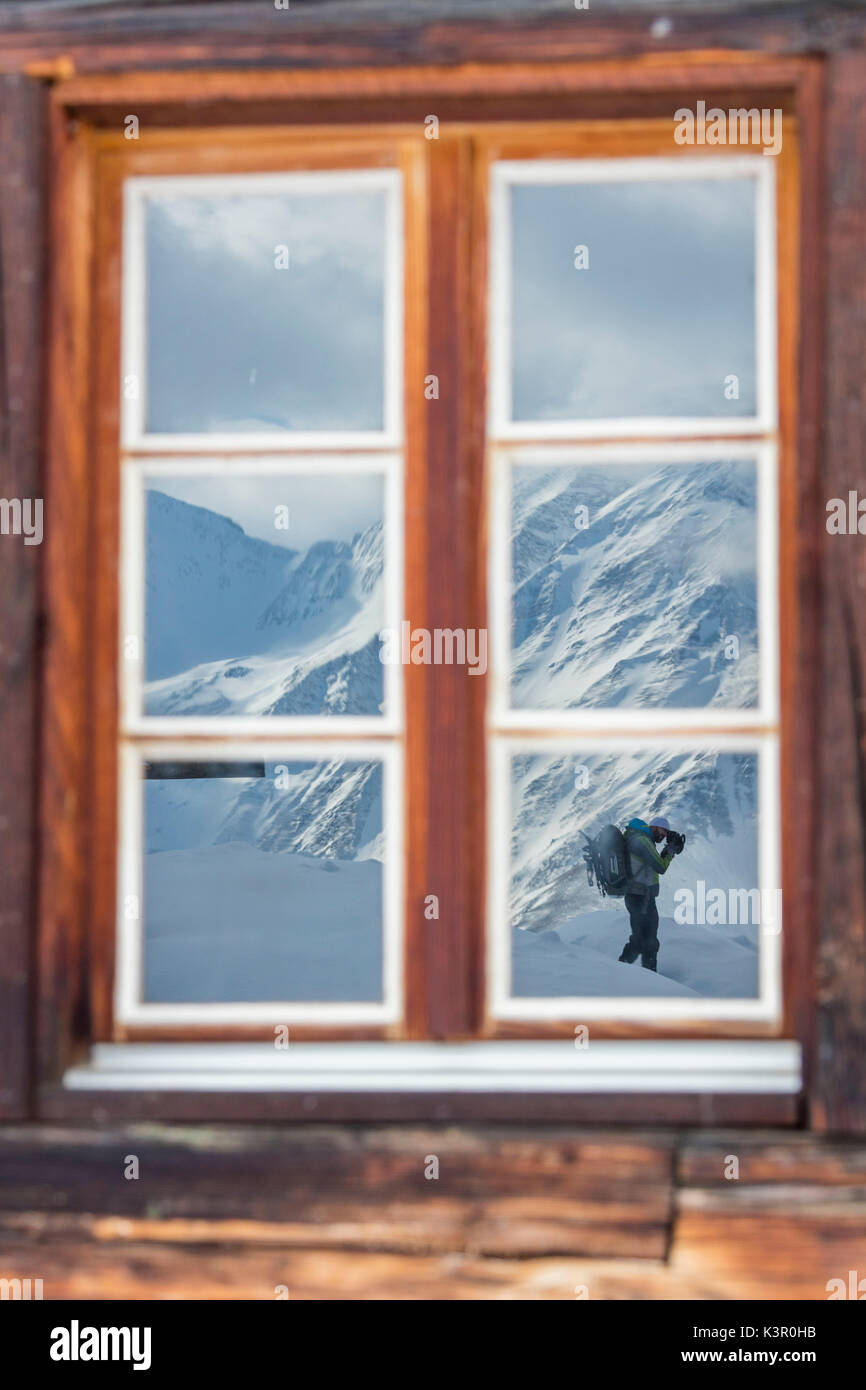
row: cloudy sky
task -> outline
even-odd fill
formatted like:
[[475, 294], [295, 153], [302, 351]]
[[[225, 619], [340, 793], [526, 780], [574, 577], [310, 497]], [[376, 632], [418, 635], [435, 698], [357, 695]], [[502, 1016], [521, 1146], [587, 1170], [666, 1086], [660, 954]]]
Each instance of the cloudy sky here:
[[[146, 486], [195, 506], [205, 507], [238, 523], [248, 535], [297, 550], [304, 550], [320, 539], [350, 541], [354, 535], [383, 518], [383, 479], [377, 475], [322, 474], [318, 476], [227, 474], [216, 473], [201, 477], [148, 477]], [[275, 506], [287, 506], [289, 510], [289, 530], [275, 529]]]
[[[669, 414], [741, 416], [755, 412], [754, 289], [755, 181], [749, 177], [515, 186], [511, 188], [513, 388], [515, 420]], [[724, 378], [731, 373], [739, 375], [739, 401], [724, 399]], [[589, 269], [576, 269], [574, 250], [579, 244], [589, 247]]]
[[[384, 276], [386, 197], [382, 190], [147, 198], [147, 429], [156, 432], [180, 432], [297, 429], [381, 429], [383, 422]], [[288, 247], [289, 269], [275, 267], [275, 249]]]

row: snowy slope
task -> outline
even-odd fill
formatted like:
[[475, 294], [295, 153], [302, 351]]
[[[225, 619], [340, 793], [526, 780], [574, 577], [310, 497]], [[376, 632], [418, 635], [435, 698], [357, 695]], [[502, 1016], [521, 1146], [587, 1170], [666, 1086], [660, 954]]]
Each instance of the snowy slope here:
[[657, 973], [643, 969], [639, 962], [624, 964], [617, 959], [629, 935], [627, 915], [621, 903], [618, 907], [580, 914], [556, 930], [537, 933], [513, 931], [513, 995], [534, 997], [703, 997], [752, 999], [757, 995], [758, 978], [757, 928], [680, 927], [669, 917], [660, 917]]
[[148, 682], [157, 682], [209, 660], [243, 651], [263, 650], [267, 642], [261, 638], [250, 647], [255, 617], [284, 582], [296, 554], [289, 549], [247, 536], [242, 528], [228, 518], [152, 490], [147, 491], [146, 610], [146, 657]]
[[755, 998], [758, 984], [758, 927], [738, 926], [723, 928], [678, 925], [671, 916], [660, 914], [657, 974], [643, 969], [639, 962], [624, 964], [617, 959], [629, 935], [628, 917], [622, 902], [569, 917], [556, 930], [537, 933], [513, 931], [513, 987], [515, 995], [562, 996], [682, 997]]
[[243, 839], [270, 853], [299, 852], [346, 860], [371, 857], [382, 832], [382, 764], [330, 760], [313, 763], [287, 763], [289, 787], [281, 787], [274, 776], [248, 782], [230, 809], [216, 837], [216, 843]]
[[[673, 919], [675, 891], [686, 888], [698, 896], [698, 879], [713, 888], [754, 888], [758, 883], [756, 820], [756, 761], [753, 755], [703, 750], [672, 754], [663, 749], [603, 754], [580, 751], [557, 754], [529, 754], [517, 756], [512, 763], [511, 924], [530, 934], [555, 932], [564, 943], [597, 950], [602, 942], [605, 956], [618, 955], [627, 936], [624, 905], [600, 898], [596, 888], [588, 883], [582, 857], [583, 832], [592, 837], [605, 823], [623, 824], [634, 815], [644, 818], [660, 810], [687, 835], [687, 846], [660, 881], [659, 917]], [[676, 967], [670, 954], [659, 958], [659, 972], [699, 993], [716, 996], [756, 994], [757, 931], [747, 926], [679, 926], [671, 920], [666, 930], [668, 943], [678, 942]], [[585, 940], [571, 929], [575, 922], [594, 929]], [[557, 987], [556, 993], [588, 992]]]
[[[517, 997], [609, 997], [636, 996], [653, 997], [683, 997], [696, 996], [693, 990], [662, 975], [619, 963], [615, 960], [624, 943], [620, 940], [612, 959], [601, 940], [588, 945], [582, 940], [575, 943], [567, 942], [559, 932], [551, 931], [535, 934], [515, 930], [513, 934], [512, 963], [512, 994]], [[612, 944], [619, 940], [614, 923], [607, 921], [607, 931]], [[596, 917], [610, 917], [607, 913], [596, 913]]]
[[382, 997], [381, 865], [373, 861], [337, 861], [304, 854], [273, 854], [244, 843], [231, 842], [202, 848], [157, 853], [146, 856], [145, 889], [146, 932], [144, 958], [144, 998], [150, 1002], [293, 1001], [379, 1001]]
[[[712, 886], [754, 887], [758, 881], [755, 830], [757, 772], [754, 756], [704, 750], [673, 754], [653, 749], [605, 754], [574, 752], [550, 755], [530, 754], [513, 759], [512, 806], [515, 827], [512, 840], [513, 908], [516, 925], [537, 929], [557, 926], [574, 912], [595, 907], [600, 900], [596, 889], [587, 883], [582, 857], [583, 832], [591, 836], [607, 823], [624, 824], [629, 818], [663, 811], [674, 826], [688, 833], [687, 848], [662, 880], [662, 900], [677, 887], [693, 885], [699, 877]], [[582, 766], [586, 771], [587, 787], [575, 771]]]

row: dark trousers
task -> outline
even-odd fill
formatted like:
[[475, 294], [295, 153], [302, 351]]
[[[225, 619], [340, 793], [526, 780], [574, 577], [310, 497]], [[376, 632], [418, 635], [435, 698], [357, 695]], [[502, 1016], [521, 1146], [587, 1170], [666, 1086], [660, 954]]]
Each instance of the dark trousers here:
[[640, 954], [642, 966], [655, 971], [659, 946], [658, 935], [659, 920], [655, 896], [645, 895], [625, 894], [624, 902], [629, 915], [631, 934], [619, 958], [623, 962], [632, 964]]

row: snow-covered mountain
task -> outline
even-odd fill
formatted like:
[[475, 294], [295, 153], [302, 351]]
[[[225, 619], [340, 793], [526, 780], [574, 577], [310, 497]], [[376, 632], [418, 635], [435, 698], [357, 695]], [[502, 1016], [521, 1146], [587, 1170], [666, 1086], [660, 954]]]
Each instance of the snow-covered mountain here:
[[[755, 559], [755, 468], [748, 462], [652, 466], [515, 468], [512, 495], [512, 699], [521, 708], [751, 706], [757, 699], [757, 621]], [[671, 919], [676, 889], [704, 884], [725, 890], [757, 887], [757, 761], [754, 755], [704, 750], [682, 753], [650, 749], [596, 753], [590, 747], [565, 753], [520, 755], [512, 763], [511, 919], [515, 934], [515, 991], [522, 994], [682, 993], [754, 995], [757, 979], [757, 933], [745, 928], [737, 944], [730, 928], [676, 928], [688, 945], [659, 955], [659, 979], [646, 981], [615, 960], [628, 933], [623, 903], [602, 899], [587, 880], [582, 857], [583, 835], [659, 811], [688, 836], [687, 848], [662, 881], [659, 912]], [[705, 972], [684, 965], [700, 935]], [[738, 638], [739, 654], [729, 661], [724, 648], [726, 637]]]
[[[755, 475], [751, 464], [515, 468], [513, 492], [513, 699], [518, 707], [754, 705], [757, 694], [757, 625], [754, 563]], [[758, 933], [741, 928], [676, 927], [671, 922], [674, 890], [683, 887], [751, 888], [757, 885], [757, 760], [732, 752], [596, 751], [589, 747], [564, 753], [526, 753], [514, 758], [512, 779], [511, 916], [516, 994], [753, 996], [757, 982]], [[375, 997], [380, 984], [382, 764], [324, 759], [266, 766], [264, 777], [151, 778], [146, 784], [147, 971], [154, 998], [221, 998], [234, 987], [257, 999], [278, 971], [288, 975], [267, 997]], [[147, 712], [151, 714], [376, 714], [384, 697], [378, 635], [384, 624], [382, 526], [378, 522], [346, 540], [319, 540], [301, 552], [254, 539], [226, 517], [153, 491], [148, 495]], [[663, 880], [659, 908], [663, 923], [658, 976], [616, 962], [628, 930], [622, 903], [601, 900], [585, 878], [582, 833], [659, 810], [688, 835], [688, 847]], [[196, 974], [209, 954], [209, 923], [214, 923], [214, 969]], [[726, 660], [724, 638], [740, 642], [737, 660]], [[589, 527], [575, 530], [577, 507], [588, 508]]]
[[660, 812], [687, 835], [687, 847], [663, 879], [661, 907], [676, 887], [693, 887], [698, 878], [711, 886], [752, 888], [758, 885], [756, 834], [757, 767], [755, 755], [701, 750], [678, 753], [643, 749], [635, 752], [538, 754], [518, 755], [512, 762], [512, 908], [514, 925], [532, 930], [552, 929], [577, 912], [602, 906], [597, 890], [588, 884], [582, 858], [583, 832], [592, 837], [605, 823], [624, 824], [630, 819]]
[[[199, 777], [153, 764], [145, 784], [145, 998], [152, 1001], [287, 1000], [377, 1000], [382, 998], [382, 764], [324, 757], [318, 761], [266, 763], [260, 776], [232, 776], [216, 765]], [[146, 704], [147, 714], [377, 714], [384, 696], [378, 634], [384, 624], [382, 523], [363, 528], [350, 540], [320, 539], [301, 552], [256, 539], [227, 517], [154, 490], [147, 497]]]
[[302, 852], [332, 859], [353, 860], [382, 857], [382, 763], [324, 759], [314, 762], [265, 763], [263, 777], [152, 777], [146, 781], [146, 844], [150, 853], [242, 841], [272, 853]]
[[319, 540], [302, 553], [250, 537], [229, 518], [151, 489], [147, 502], [146, 713], [152, 715], [378, 714], [383, 698], [383, 669], [379, 659], [378, 633], [384, 625], [382, 524], [378, 521], [348, 541]]
[[[584, 833], [591, 837], [606, 823], [624, 825], [629, 819], [661, 812], [687, 836], [687, 846], [662, 879], [658, 904], [661, 918], [673, 917], [675, 891], [685, 888], [698, 895], [697, 882], [722, 890], [758, 888], [757, 835], [757, 761], [753, 754], [703, 750], [680, 753], [645, 750], [602, 754], [589, 751], [518, 755], [512, 762], [511, 925], [518, 930], [519, 955], [515, 954], [515, 985], [518, 993], [532, 993], [529, 982], [551, 957], [549, 944], [541, 963], [535, 948], [521, 942], [525, 933], [552, 935], [572, 948], [560, 958], [559, 986], [541, 992], [579, 995], [596, 992], [590, 982], [598, 972], [594, 955], [585, 973], [573, 948], [586, 940], [596, 951], [599, 930], [606, 949], [616, 940], [614, 960], [628, 935], [626, 912], [621, 900], [602, 899], [587, 879], [582, 853]], [[669, 973], [671, 964], [684, 956], [659, 955], [659, 975], [695, 987], [698, 977], [704, 986], [698, 993], [754, 995], [757, 983], [757, 931], [747, 927], [683, 927], [676, 932], [690, 947], [701, 938], [704, 974]], [[648, 985], [623, 974], [615, 993], [665, 992], [663, 984]], [[747, 952], [732, 973], [721, 965], [733, 942]], [[611, 974], [606, 965], [600, 978]]]
[[[513, 608], [512, 613], [512, 699], [518, 708], [566, 708], [631, 705], [643, 708], [701, 706], [749, 707], [757, 702], [757, 608], [755, 562], [755, 468], [750, 462], [723, 462], [656, 466], [562, 467], [546, 470], [528, 466], [514, 468], [512, 519]], [[727, 638], [736, 636], [740, 650], [732, 660], [724, 647]]]

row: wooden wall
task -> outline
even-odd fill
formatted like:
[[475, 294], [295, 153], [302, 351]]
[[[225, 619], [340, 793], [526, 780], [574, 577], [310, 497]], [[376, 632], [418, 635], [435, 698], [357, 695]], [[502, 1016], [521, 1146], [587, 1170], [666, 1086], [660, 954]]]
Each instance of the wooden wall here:
[[425, 1300], [722, 1299], [826, 1300], [828, 1281], [862, 1268], [866, 1220], [866, 1152], [861, 1145], [790, 1135], [714, 1131], [630, 1134], [557, 1128], [395, 1127], [48, 1129], [29, 1127], [0, 1130], [0, 1276], [43, 1279], [44, 1298], [269, 1300], [284, 1285], [291, 1299]]
[[[813, 676], [820, 695], [820, 778], [805, 789], [818, 803], [819, 842], [801, 846], [814, 865], [818, 943], [815, 1047], [809, 1059], [811, 1122], [825, 1137], [793, 1132], [575, 1129], [571, 1127], [227, 1126], [68, 1127], [18, 1123], [33, 1112], [29, 1058], [37, 758], [38, 662], [41, 647], [39, 549], [0, 539], [0, 1072], [0, 1274], [44, 1278], [47, 1296], [268, 1298], [284, 1283], [293, 1298], [572, 1298], [585, 1285], [591, 1298], [824, 1298], [826, 1281], [862, 1266], [866, 1217], [866, 1160], [862, 1146], [839, 1137], [866, 1129], [866, 537], [827, 537], [822, 520], [826, 499], [866, 488], [866, 123], [866, 14], [843, 3], [676, 4], [666, 16], [639, 0], [575, 12], [570, 1], [426, 0], [416, 5], [292, 1], [292, 11], [278, 14], [259, 2], [50, 6], [0, 2], [0, 495], [41, 497], [44, 341], [45, 206], [46, 111], [50, 83], [73, 73], [249, 65], [285, 68], [583, 59], [701, 50], [824, 55], [823, 189], [809, 244], [808, 276], [826, 305], [822, 333], [803, 345], [803, 392], [821, 414], [812, 426], [823, 460], [819, 485], [802, 504], [814, 509], [809, 600], [823, 627], [823, 654]], [[739, 1179], [723, 1176], [728, 1155], [740, 1159]], [[423, 1177], [428, 1155], [439, 1159], [439, 1179]], [[129, 1155], [140, 1161], [137, 1180], [122, 1176]]]

